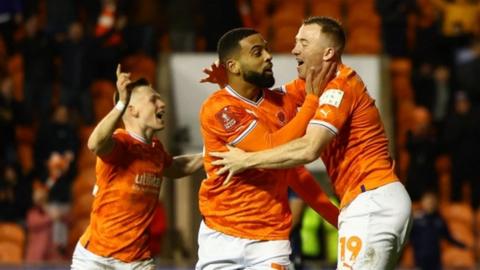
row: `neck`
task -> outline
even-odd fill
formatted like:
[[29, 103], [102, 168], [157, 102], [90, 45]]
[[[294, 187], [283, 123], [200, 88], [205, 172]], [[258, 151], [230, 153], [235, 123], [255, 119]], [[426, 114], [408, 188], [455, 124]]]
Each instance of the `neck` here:
[[152, 129], [146, 128], [142, 128], [137, 125], [133, 125], [125, 123], [125, 127], [126, 131], [130, 133], [132, 136], [137, 137], [139, 137], [135, 139], [144, 140], [145, 143], [150, 144], [152, 140], [154, 132]]
[[234, 77], [229, 75], [228, 80], [229, 84], [237, 93], [246, 98], [253, 101], [257, 101], [258, 98], [260, 93], [260, 89], [256, 86], [243, 80], [243, 78], [238, 77]]

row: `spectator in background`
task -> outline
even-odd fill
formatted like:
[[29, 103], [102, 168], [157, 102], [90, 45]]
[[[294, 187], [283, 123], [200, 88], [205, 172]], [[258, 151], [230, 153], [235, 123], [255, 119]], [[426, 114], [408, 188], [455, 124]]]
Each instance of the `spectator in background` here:
[[23, 109], [20, 103], [15, 100], [13, 96], [12, 81], [10, 77], [6, 77], [0, 80], [0, 154], [0, 162], [10, 163], [15, 162], [17, 158], [16, 149], [17, 144], [15, 134], [15, 127], [24, 120], [22, 116]]
[[15, 222], [22, 222], [25, 218], [26, 211], [30, 205], [28, 184], [23, 177], [18, 166], [14, 164], [9, 164], [5, 165], [0, 165], [0, 221]]
[[433, 122], [435, 124], [436, 130], [441, 132], [443, 129], [443, 125], [447, 114], [450, 107], [450, 103], [452, 92], [452, 84], [450, 78], [450, 69], [446, 66], [438, 66], [434, 71], [433, 75], [435, 86], [435, 97], [432, 108]]
[[80, 113], [84, 122], [90, 125], [93, 121], [93, 112], [92, 97], [89, 89], [92, 79], [91, 55], [90, 54], [94, 49], [90, 40], [84, 36], [84, 30], [81, 22], [74, 22], [69, 26], [67, 39], [60, 46], [60, 55], [62, 64], [60, 69], [61, 87], [61, 104], [75, 110]]
[[417, 107], [413, 113], [413, 127], [408, 132], [406, 146], [410, 159], [407, 171], [406, 187], [411, 197], [412, 201], [418, 201], [423, 193], [429, 189], [437, 189], [437, 176], [435, 168], [435, 163], [438, 153], [438, 145], [432, 129], [431, 116], [427, 109], [423, 107]]
[[27, 20], [25, 25], [26, 37], [21, 46], [21, 50], [23, 58], [24, 76], [24, 89], [25, 107], [31, 110], [31, 113], [36, 112], [35, 116], [39, 117], [43, 115], [47, 115], [50, 109], [52, 94], [53, 71], [54, 71], [53, 65], [54, 47], [52, 41], [39, 28], [37, 18], [35, 15]]
[[[167, 11], [169, 30], [170, 47], [175, 51], [195, 51], [196, 29], [195, 23], [197, 11], [200, 7], [196, 6], [199, 1], [195, 1], [192, 5], [192, 1], [188, 0], [179, 0], [175, 1], [168, 1]], [[211, 4], [209, 2], [220, 2], [218, 1], [204, 1], [202, 6]], [[212, 25], [207, 25], [209, 26], [208, 30], [211, 30], [210, 27], [216, 27]], [[228, 1], [220, 1], [223, 2], [230, 2]], [[219, 13], [218, 16], [223, 13]]]
[[443, 59], [446, 54], [446, 50], [444, 42], [442, 38], [439, 25], [441, 24], [437, 13], [431, 0], [417, 0], [416, 2], [417, 6], [413, 17], [414, 19], [414, 28], [415, 36], [412, 48], [412, 59], [415, 67], [422, 63], [427, 63], [436, 65], [448, 63], [448, 59]]
[[448, 149], [452, 163], [452, 192], [451, 197], [453, 201], [463, 201], [462, 188], [465, 183], [470, 184], [472, 208], [476, 209], [479, 207], [480, 199], [480, 175], [477, 169], [478, 163], [476, 159], [480, 150], [480, 144], [479, 140], [480, 136], [480, 119], [478, 111], [473, 108], [467, 94], [463, 91], [459, 91], [455, 94], [454, 105], [454, 109], [451, 115], [446, 120], [444, 135], [445, 145]]
[[477, 37], [472, 43], [470, 47], [470, 59], [458, 67], [457, 80], [459, 84], [460, 89], [464, 89], [469, 96], [472, 103], [473, 107], [480, 107], [480, 75], [480, 37]]
[[[165, 27], [166, 23], [166, 15], [159, 0], [136, 0], [128, 2], [126, 9], [127, 13], [128, 23], [125, 28], [124, 36], [128, 51], [127, 53], [143, 53], [153, 58], [156, 56], [156, 50], [157, 30], [161, 27]], [[189, 4], [182, 7], [185, 10], [189, 9]], [[184, 19], [191, 19], [191, 17], [183, 18]], [[178, 0], [172, 2], [178, 3]], [[175, 16], [179, 16], [177, 13]]]
[[[237, 1], [212, 0], [202, 3], [204, 20], [205, 22], [203, 31], [203, 35], [206, 40], [206, 51], [217, 51], [217, 43], [221, 36], [227, 31], [238, 27], [242, 27], [242, 20], [239, 13], [237, 6]], [[301, 18], [299, 18], [299, 25], [301, 21]]]
[[2, 0], [0, 3], [0, 34], [4, 41], [7, 48], [7, 53], [10, 54], [13, 52], [13, 45], [14, 41], [13, 36], [16, 29], [18, 25], [22, 22], [23, 18], [22, 13], [22, 0]]
[[435, 66], [428, 62], [421, 62], [412, 74], [412, 83], [414, 91], [415, 101], [416, 105], [424, 107], [429, 111], [436, 128], [441, 127], [448, 111], [451, 92], [450, 69], [446, 66]]
[[[71, 123], [68, 108], [64, 106], [58, 106], [55, 110], [50, 120], [42, 123], [37, 134], [37, 139], [35, 145], [35, 165], [41, 178], [44, 178], [48, 174], [44, 168], [53, 151], [59, 153], [62, 155], [70, 156], [70, 160], [74, 162], [78, 153], [79, 143], [79, 138], [74, 126]], [[75, 175], [74, 165], [69, 171], [67, 175]]]
[[441, 257], [440, 240], [444, 239], [456, 246], [466, 248], [466, 245], [454, 239], [451, 235], [446, 223], [438, 211], [438, 203], [437, 194], [430, 191], [425, 191], [421, 198], [421, 209], [414, 213], [413, 223], [410, 238], [413, 249], [415, 262], [416, 266], [423, 270], [442, 270]]
[[94, 70], [93, 75], [94, 79], [107, 79], [113, 82], [115, 81], [114, 75], [116, 66], [120, 59], [122, 51], [123, 39], [121, 32], [124, 28], [127, 22], [126, 17], [115, 0], [102, 0], [100, 12], [97, 19], [97, 23], [94, 30], [94, 45], [96, 49], [91, 52], [94, 60], [92, 67]]
[[415, 0], [375, 0], [375, 7], [381, 19], [381, 26], [384, 49], [386, 54], [393, 57], [404, 57], [408, 55], [407, 40], [407, 23], [408, 15], [415, 9]]
[[425, 62], [420, 64], [413, 70], [412, 75], [412, 84], [414, 92], [415, 102], [416, 105], [424, 107], [430, 112], [432, 112], [434, 100], [435, 100], [435, 82], [433, 76], [434, 67], [431, 63]]
[[454, 0], [450, 1], [444, 0], [432, 0], [432, 2], [443, 15], [442, 32], [447, 44], [449, 63], [453, 63], [454, 53], [461, 47], [467, 46], [471, 38], [476, 34], [480, 33], [479, 30], [480, 30], [478, 21], [480, 14], [480, 4], [467, 0]]
[[65, 37], [68, 31], [68, 26], [72, 24], [77, 17], [76, 12], [75, 0], [46, 0], [46, 18], [47, 18], [45, 31], [51, 38], [57, 41], [62, 41]]
[[36, 263], [50, 261], [59, 260], [61, 257], [53, 243], [53, 222], [60, 217], [60, 212], [50, 211], [47, 206], [48, 196], [48, 190], [46, 186], [36, 181], [33, 186], [33, 207], [28, 211], [26, 220], [27, 234], [27, 239], [25, 259], [27, 263]]
[[53, 151], [47, 163], [48, 171], [48, 176], [44, 183], [49, 193], [48, 198], [48, 202], [46, 205], [48, 211], [53, 219], [52, 228], [52, 241], [55, 248], [60, 254], [65, 255], [65, 249], [67, 245], [68, 235], [67, 226], [65, 218], [67, 215], [70, 208], [71, 190], [72, 177], [68, 173], [72, 156], [67, 154], [63, 155]]

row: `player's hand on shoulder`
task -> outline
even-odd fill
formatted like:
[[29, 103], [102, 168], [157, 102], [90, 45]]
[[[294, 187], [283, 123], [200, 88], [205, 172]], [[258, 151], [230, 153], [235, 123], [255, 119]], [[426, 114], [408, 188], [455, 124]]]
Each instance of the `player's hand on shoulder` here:
[[203, 72], [207, 76], [203, 78], [199, 81], [202, 83], [209, 83], [218, 84], [220, 88], [223, 88], [228, 84], [227, 79], [227, 74], [224, 66], [217, 61], [210, 66], [210, 68], [205, 68], [204, 67]]

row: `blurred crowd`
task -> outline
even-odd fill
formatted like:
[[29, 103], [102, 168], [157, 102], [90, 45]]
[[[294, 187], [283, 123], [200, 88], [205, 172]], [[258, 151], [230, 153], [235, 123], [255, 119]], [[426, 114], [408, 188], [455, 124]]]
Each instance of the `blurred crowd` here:
[[[80, 205], [91, 204], [91, 190], [94, 180], [94, 159], [85, 149], [84, 144], [92, 127], [111, 107], [116, 65], [120, 63], [155, 82], [158, 55], [173, 52], [214, 52], [218, 38], [229, 29], [244, 26], [256, 28], [267, 38], [274, 52], [287, 53], [292, 49], [295, 34], [303, 18], [313, 15], [325, 15], [340, 19], [347, 32], [347, 53], [386, 56], [389, 60], [389, 75], [394, 107], [394, 140], [398, 172], [415, 202], [419, 202], [426, 194], [434, 194], [438, 199], [442, 215], [455, 231], [465, 232], [448, 218], [461, 207], [471, 218], [466, 221], [470, 233], [460, 239], [473, 262], [480, 257], [480, 248], [474, 245], [480, 238], [480, 172], [476, 170], [476, 155], [480, 151], [480, 3], [475, 0], [230, 0], [1, 0], [0, 8], [0, 222], [18, 224], [26, 233], [21, 240], [26, 251], [21, 251], [21, 260], [29, 261], [68, 260], [69, 248], [77, 240], [71, 234], [81, 232], [88, 219], [88, 210]], [[160, 213], [158, 227], [164, 230], [164, 217]], [[417, 203], [418, 217], [423, 217], [422, 203]]]

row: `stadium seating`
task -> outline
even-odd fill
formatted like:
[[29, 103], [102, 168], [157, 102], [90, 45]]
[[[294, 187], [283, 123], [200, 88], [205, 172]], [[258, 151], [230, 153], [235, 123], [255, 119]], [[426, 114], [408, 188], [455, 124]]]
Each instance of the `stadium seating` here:
[[25, 233], [23, 229], [20, 225], [13, 223], [0, 223], [0, 263], [17, 264], [22, 263], [23, 259], [24, 248], [25, 242]]
[[342, 1], [340, 0], [311, 0], [310, 9], [310, 14], [313, 16], [327, 16], [340, 20], [342, 17]]

